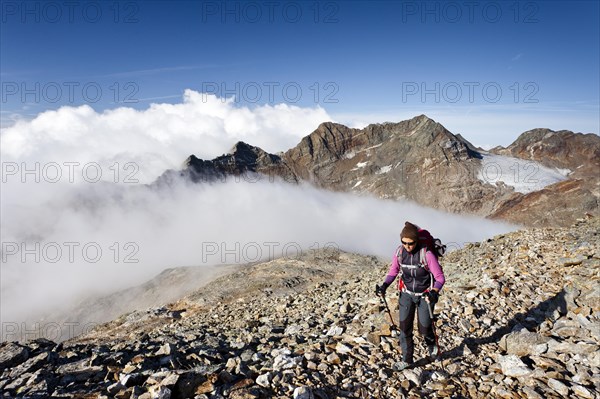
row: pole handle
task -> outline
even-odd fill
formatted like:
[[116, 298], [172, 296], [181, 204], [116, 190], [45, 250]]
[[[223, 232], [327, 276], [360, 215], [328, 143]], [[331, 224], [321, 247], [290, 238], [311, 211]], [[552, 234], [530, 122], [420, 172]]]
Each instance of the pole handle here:
[[431, 320], [433, 321], [433, 317], [434, 318], [431, 306], [431, 303], [428, 296], [425, 296], [425, 301], [426, 301], [428, 305], [428, 309]]

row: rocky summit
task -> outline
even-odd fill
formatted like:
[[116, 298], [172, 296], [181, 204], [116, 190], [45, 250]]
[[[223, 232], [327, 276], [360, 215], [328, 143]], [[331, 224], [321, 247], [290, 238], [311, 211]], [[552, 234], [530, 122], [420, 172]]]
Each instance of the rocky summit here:
[[[597, 215], [600, 202], [600, 136], [563, 131], [555, 132], [548, 129], [536, 129], [524, 133], [508, 148], [498, 147], [489, 152], [476, 148], [461, 136], [453, 134], [440, 124], [424, 115], [397, 123], [372, 124], [362, 129], [354, 129], [332, 122], [323, 123], [293, 148], [276, 155], [242, 142], [237, 143], [230, 152], [212, 160], [202, 160], [191, 154], [181, 171], [167, 171], [154, 183], [160, 185], [169, 184], [175, 177], [182, 176], [196, 183], [226, 181], [227, 176], [254, 175], [278, 179], [288, 183], [308, 182], [320, 188], [396, 200], [405, 199], [417, 202], [421, 205], [454, 213], [467, 213], [538, 227], [568, 226], [588, 212]], [[522, 186], [534, 185], [542, 179], [541, 166], [564, 173], [560, 181], [523, 193], [505, 182], [511, 179]], [[502, 170], [497, 163], [483, 165], [482, 160], [485, 154], [502, 155], [508, 164]]]
[[416, 364], [399, 372], [393, 366], [401, 358], [395, 326], [398, 294], [389, 288], [386, 299], [393, 314], [392, 321], [381, 298], [374, 294], [375, 285], [383, 281], [390, 260], [330, 250], [323, 250], [245, 267], [221, 277], [197, 291], [164, 307], [128, 313], [83, 335], [59, 344], [41, 338], [27, 343], [5, 342], [0, 345], [0, 389], [3, 397], [46, 398], [317, 398], [482, 398], [600, 398], [600, 223], [598, 218], [584, 218], [567, 228], [540, 228], [518, 231], [468, 245], [447, 255], [442, 261], [447, 281], [435, 311], [442, 359], [431, 362], [427, 359], [422, 339], [416, 331]]

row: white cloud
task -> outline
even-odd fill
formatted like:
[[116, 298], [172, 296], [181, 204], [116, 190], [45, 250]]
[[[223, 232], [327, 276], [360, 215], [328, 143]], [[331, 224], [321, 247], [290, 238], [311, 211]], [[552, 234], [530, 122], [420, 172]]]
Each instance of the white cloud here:
[[181, 104], [152, 104], [144, 110], [122, 107], [98, 113], [86, 105], [75, 107], [62, 107], [57, 110], [43, 112], [31, 120], [20, 120], [1, 131], [2, 160], [12, 162], [38, 162], [42, 164], [52, 162], [78, 162], [82, 164], [95, 161], [107, 169], [116, 162], [123, 164], [133, 161], [139, 168], [137, 176], [141, 182], [151, 182], [166, 169], [179, 167], [190, 154], [206, 159], [211, 159], [228, 151], [234, 143], [241, 140], [260, 147], [269, 152], [283, 151], [294, 146], [321, 123], [332, 119], [321, 107], [303, 108], [281, 104], [274, 106], [265, 105], [251, 108], [235, 106], [233, 98], [221, 99], [209, 94], [186, 90]]
[[412, 203], [379, 200], [374, 198], [321, 191], [309, 186], [298, 186], [264, 180], [252, 183], [232, 178], [223, 183], [193, 185], [181, 183], [169, 189], [154, 189], [146, 186], [105, 184], [77, 185], [40, 185], [45, 198], [30, 199], [6, 213], [2, 226], [4, 257], [1, 282], [2, 316], [5, 321], [18, 322], [37, 312], [56, 311], [90, 293], [106, 293], [143, 282], [167, 267], [229, 263], [242, 263], [284, 256], [293, 257], [297, 248], [306, 253], [325, 246], [390, 258], [399, 240], [398, 234], [405, 220], [409, 220], [427, 228], [453, 247], [514, 229], [514, 226], [473, 217], [458, 216], [424, 208]]

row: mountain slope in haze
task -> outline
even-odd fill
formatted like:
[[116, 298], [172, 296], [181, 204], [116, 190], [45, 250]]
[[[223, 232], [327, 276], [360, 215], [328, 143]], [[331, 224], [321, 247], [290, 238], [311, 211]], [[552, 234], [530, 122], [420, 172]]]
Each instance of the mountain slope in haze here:
[[[482, 171], [482, 152], [461, 136], [452, 134], [440, 124], [422, 114], [407, 121], [370, 125], [360, 130], [329, 122], [322, 124], [293, 148], [277, 155], [267, 153], [261, 149], [241, 142], [236, 144], [230, 153], [206, 162], [190, 155], [182, 171], [168, 171], [158, 179], [157, 184], [167, 183], [176, 176], [183, 176], [195, 182], [223, 181], [232, 176], [258, 179], [262, 176], [275, 177], [289, 183], [308, 182], [323, 189], [374, 195], [380, 198], [412, 200], [422, 205], [454, 213], [467, 213], [496, 218], [531, 226], [566, 226], [586, 213], [598, 213], [600, 174], [600, 137], [592, 134], [583, 135], [566, 131], [554, 132], [547, 129], [537, 129], [524, 133], [508, 148], [497, 147], [490, 153], [531, 161], [534, 174], [528, 178], [536, 178], [536, 169], [542, 165], [571, 172], [553, 187], [538, 189], [529, 194], [519, 193], [501, 179], [489, 179]], [[505, 175], [515, 172], [506, 170]]]
[[[351, 398], [493, 397], [510, 398], [600, 398], [597, 376], [600, 372], [600, 219], [591, 217], [568, 228], [542, 228], [517, 231], [472, 244], [449, 254], [443, 263], [447, 280], [437, 305], [439, 341], [443, 352], [441, 362], [427, 362], [422, 338], [415, 332], [415, 366], [399, 372], [392, 367], [400, 358], [397, 333], [392, 330], [385, 306], [374, 294], [375, 284], [382, 282], [388, 268], [387, 260], [336, 251], [316, 251], [302, 256], [253, 265], [221, 277], [200, 290], [164, 308], [127, 314], [86, 334], [58, 345], [45, 339], [22, 344], [6, 342], [0, 345], [0, 389], [5, 397], [126, 398], [314, 398], [318, 399]], [[397, 294], [391, 286], [386, 299], [396, 319]]]
[[47, 313], [37, 321], [23, 324], [34, 326], [43, 326], [49, 324], [60, 326], [74, 325], [74, 329], [64, 328], [59, 329], [61, 336], [55, 336], [55, 330], [47, 331], [43, 328], [19, 329], [21, 335], [11, 334], [9, 330], [3, 331], [3, 335], [15, 340], [21, 340], [46, 337], [59, 341], [71, 338], [77, 334], [99, 324], [112, 320], [123, 314], [151, 307], [161, 307], [199, 289], [199, 288], [222, 275], [231, 273], [243, 266], [237, 265], [222, 265], [214, 267], [200, 266], [176, 267], [166, 269], [150, 280], [140, 285], [121, 290], [105, 295], [91, 295], [72, 305], [67, 309], [57, 309], [51, 313]]

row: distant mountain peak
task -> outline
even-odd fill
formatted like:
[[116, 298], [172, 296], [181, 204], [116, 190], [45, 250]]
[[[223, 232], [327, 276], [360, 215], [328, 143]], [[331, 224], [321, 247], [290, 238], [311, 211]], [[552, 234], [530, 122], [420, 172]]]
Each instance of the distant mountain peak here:
[[243, 141], [239, 141], [230, 149], [229, 154], [233, 155], [237, 153], [253, 152], [254, 153], [263, 152], [265, 151], [259, 148], [260, 147], [253, 146]]
[[497, 147], [491, 151], [500, 155], [507, 155], [539, 162], [545, 166], [575, 171], [579, 174], [587, 175], [591, 171], [589, 167], [600, 169], [600, 135], [576, 133], [566, 130], [555, 131], [547, 128], [535, 128], [522, 133], [512, 144], [505, 148]]

